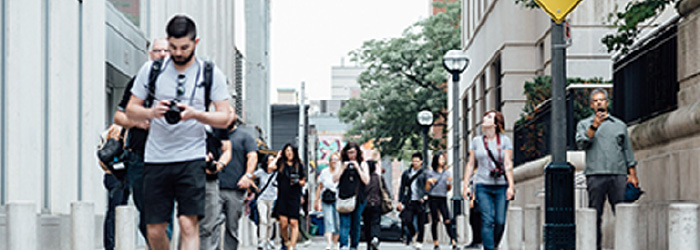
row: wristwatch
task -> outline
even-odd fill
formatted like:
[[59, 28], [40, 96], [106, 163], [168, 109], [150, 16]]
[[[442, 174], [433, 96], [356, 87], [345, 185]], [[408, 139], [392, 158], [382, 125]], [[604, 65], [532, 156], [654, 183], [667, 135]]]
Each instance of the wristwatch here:
[[253, 179], [253, 175], [250, 173], [246, 173], [245, 175], [247, 178], [252, 180]]

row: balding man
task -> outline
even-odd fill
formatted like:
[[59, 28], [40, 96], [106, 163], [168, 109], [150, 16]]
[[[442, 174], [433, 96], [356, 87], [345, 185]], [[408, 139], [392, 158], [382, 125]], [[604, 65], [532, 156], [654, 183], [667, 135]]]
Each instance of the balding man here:
[[[143, 177], [144, 153], [146, 137], [148, 133], [149, 123], [147, 120], [141, 121], [130, 120], [126, 115], [125, 110], [131, 96], [131, 91], [134, 81], [133, 77], [128, 83], [126, 87], [122, 98], [114, 115], [114, 122], [129, 130], [126, 145], [128, 152], [125, 162], [127, 169], [127, 177], [125, 182], [120, 184], [117, 179], [110, 175], [105, 175], [105, 185], [110, 192], [110, 204], [105, 222], [104, 237], [104, 245], [105, 249], [112, 249], [114, 246], [114, 208], [118, 205], [125, 204], [128, 200], [128, 192], [130, 187], [133, 194], [133, 200], [139, 212], [139, 230], [146, 240], [147, 238], [146, 225], [143, 209]], [[168, 42], [165, 38], [154, 39], [149, 55], [150, 60], [157, 60], [165, 58], [169, 56]]]

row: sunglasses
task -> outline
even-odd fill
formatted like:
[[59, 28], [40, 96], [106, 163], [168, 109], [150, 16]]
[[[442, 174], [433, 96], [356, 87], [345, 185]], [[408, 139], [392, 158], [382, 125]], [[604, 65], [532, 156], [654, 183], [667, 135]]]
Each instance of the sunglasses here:
[[176, 90], [177, 96], [178, 97], [182, 96], [185, 92], [185, 88], [184, 85], [186, 82], [186, 76], [183, 74], [179, 74], [177, 79], [177, 83], [178, 85]]

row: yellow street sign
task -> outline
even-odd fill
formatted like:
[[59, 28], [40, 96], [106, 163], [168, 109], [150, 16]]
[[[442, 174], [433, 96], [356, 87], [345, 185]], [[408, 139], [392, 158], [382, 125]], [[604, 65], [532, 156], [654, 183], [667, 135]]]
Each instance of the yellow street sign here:
[[558, 24], [560, 24], [565, 20], [569, 13], [573, 11], [582, 0], [533, 0]]

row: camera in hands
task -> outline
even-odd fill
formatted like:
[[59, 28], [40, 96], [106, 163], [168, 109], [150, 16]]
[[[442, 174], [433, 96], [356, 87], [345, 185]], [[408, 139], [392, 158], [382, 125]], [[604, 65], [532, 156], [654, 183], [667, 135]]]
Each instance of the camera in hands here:
[[166, 111], [165, 115], [164, 115], [167, 122], [172, 125], [178, 123], [181, 119], [181, 113], [183, 110], [179, 107], [176, 105], [180, 102], [176, 99], [170, 101], [170, 103], [168, 111]]
[[290, 178], [291, 184], [292, 186], [297, 185], [299, 185], [300, 179], [300, 178], [299, 174], [295, 173], [290, 173], [289, 178]]

